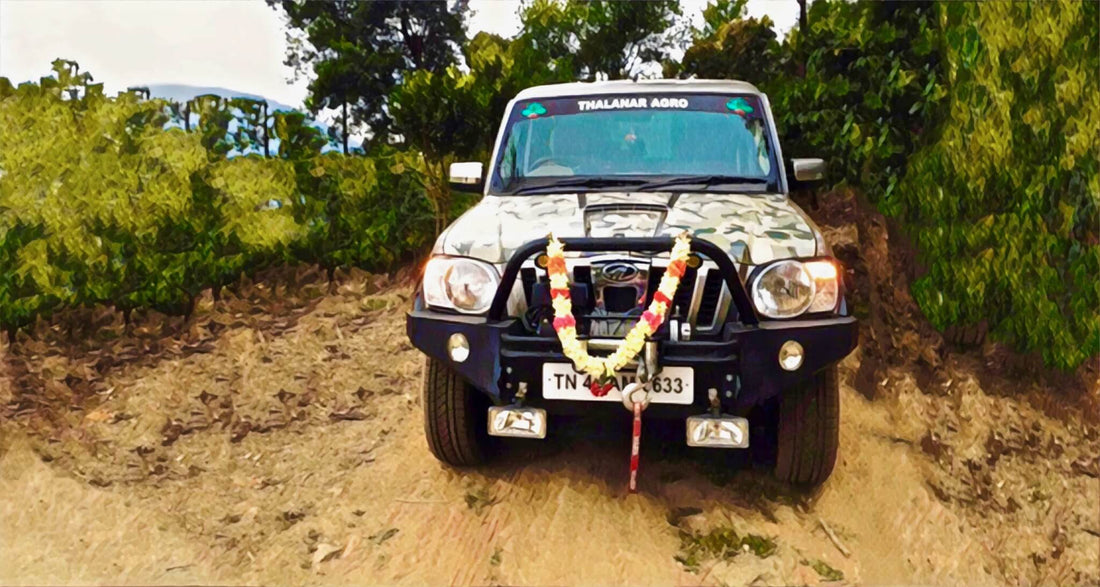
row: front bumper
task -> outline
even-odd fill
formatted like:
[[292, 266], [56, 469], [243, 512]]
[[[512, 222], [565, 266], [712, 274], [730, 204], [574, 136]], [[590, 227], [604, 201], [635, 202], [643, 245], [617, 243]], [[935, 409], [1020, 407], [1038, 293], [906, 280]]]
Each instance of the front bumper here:
[[[858, 325], [854, 317], [844, 315], [779, 321], [759, 320], [735, 265], [724, 251], [702, 239], [691, 240], [692, 251], [715, 262], [731, 294], [731, 307], [720, 331], [701, 340], [675, 341], [665, 325], [654, 337], [658, 344], [658, 366], [681, 366], [694, 368], [694, 399], [691, 405], [652, 404], [646, 414], [673, 416], [695, 415], [709, 408], [708, 390], [715, 389], [725, 412], [739, 414], [813, 377], [817, 373], [843, 359], [857, 345]], [[546, 242], [539, 240], [525, 244], [514, 252], [502, 275], [501, 283], [487, 316], [458, 315], [426, 309], [418, 295], [416, 306], [407, 316], [407, 333], [412, 344], [430, 357], [448, 364], [461, 376], [499, 405], [512, 403], [521, 383], [526, 383], [525, 403], [545, 408], [552, 413], [601, 410], [613, 404], [544, 399], [542, 392], [542, 366], [547, 363], [569, 363], [556, 337], [532, 334], [517, 319], [505, 316], [505, 303], [525, 259], [544, 251]], [[604, 251], [664, 252], [672, 249], [672, 238], [562, 239], [568, 250], [581, 252]], [[805, 351], [802, 365], [794, 371], [785, 371], [778, 362], [780, 348], [786, 341], [797, 341]], [[466, 337], [470, 355], [462, 362], [453, 361], [447, 352], [448, 339], [458, 332]]]
[[[842, 359], [857, 345], [858, 324], [854, 317], [836, 317], [827, 319], [760, 323], [755, 325], [728, 324], [719, 341], [659, 341], [659, 365], [664, 366], [685, 366], [694, 368], [695, 398], [691, 405], [652, 404], [648, 413], [670, 417], [697, 414], [708, 408], [707, 389], [716, 388], [724, 411], [742, 415], [751, 408], [806, 380]], [[543, 399], [542, 394], [542, 367], [544, 363], [568, 363], [556, 338], [525, 335], [515, 319], [491, 321], [487, 318], [445, 314], [418, 308], [407, 315], [407, 330], [411, 343], [430, 357], [448, 364], [460, 375], [499, 404], [511, 403], [521, 381], [527, 384], [526, 403], [557, 413], [599, 410], [610, 404]], [[783, 370], [778, 363], [779, 348], [789, 339], [800, 343], [805, 351], [805, 358], [800, 368], [794, 371]], [[454, 333], [461, 333], [469, 340], [470, 355], [461, 363], [452, 361], [447, 352], [447, 339]]]

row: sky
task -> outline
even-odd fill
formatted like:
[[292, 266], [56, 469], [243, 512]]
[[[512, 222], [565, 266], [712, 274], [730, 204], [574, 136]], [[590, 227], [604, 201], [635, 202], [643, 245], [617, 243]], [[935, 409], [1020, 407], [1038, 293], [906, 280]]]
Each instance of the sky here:
[[[59, 57], [74, 60], [111, 94], [132, 85], [177, 84], [220, 87], [260, 95], [289, 105], [300, 106], [306, 94], [306, 80], [288, 83], [293, 72], [283, 64], [286, 47], [283, 22], [277, 12], [260, 0], [0, 0], [0, 74], [16, 84], [50, 74], [50, 62]], [[519, 31], [518, 3], [510, 0], [470, 0], [469, 35], [484, 30], [508, 37]], [[798, 20], [797, 0], [748, 0], [748, 16], [770, 16], [782, 34]], [[683, 0], [682, 10], [698, 23], [707, 0]]]

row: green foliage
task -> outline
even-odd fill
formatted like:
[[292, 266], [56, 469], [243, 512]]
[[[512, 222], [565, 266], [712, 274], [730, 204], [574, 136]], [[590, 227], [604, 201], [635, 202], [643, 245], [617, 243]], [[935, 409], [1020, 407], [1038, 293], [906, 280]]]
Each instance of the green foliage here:
[[785, 156], [823, 157], [829, 162], [832, 181], [860, 187], [883, 212], [899, 219], [904, 230], [916, 241], [927, 274], [913, 284], [913, 296], [936, 327], [986, 323], [993, 334], [1025, 351], [1041, 352], [1049, 364], [1070, 369], [1100, 352], [1100, 235], [1096, 226], [1100, 193], [1100, 114], [1095, 71], [1100, 70], [1096, 3], [1051, 2], [962, 4], [917, 2], [834, 2], [821, 0], [811, 5], [808, 30], [794, 30], [781, 46], [768, 27], [744, 18], [739, 2], [721, 2], [706, 9], [705, 22], [681, 63], [665, 65], [668, 73], [751, 80], [771, 96]]
[[509, 40], [481, 31], [464, 47], [464, 55], [473, 80], [472, 90], [486, 110], [478, 113], [480, 141], [474, 152], [487, 159], [492, 147], [496, 128], [505, 113], [507, 103], [523, 89], [538, 85], [574, 81], [571, 58], [565, 63], [547, 59], [545, 52], [539, 50], [533, 36], [522, 34], [515, 39]]
[[280, 141], [277, 155], [281, 158], [296, 161], [306, 160], [319, 155], [325, 145], [325, 140], [320, 131], [309, 125], [307, 117], [303, 113], [295, 111], [278, 111], [273, 114], [272, 135]]
[[744, 18], [747, 0], [716, 0], [707, 4], [702, 10], [703, 25], [701, 29], [693, 31], [693, 36], [697, 39], [715, 37], [722, 26], [726, 24]]
[[694, 43], [686, 50], [681, 62], [665, 62], [665, 75], [669, 77], [693, 75], [708, 79], [736, 79], [760, 85], [772, 83], [780, 74], [781, 58], [781, 49], [771, 20], [767, 17], [760, 19], [742, 19], [745, 0], [734, 0], [709, 5], [704, 11], [704, 28], [694, 31]]
[[328, 268], [357, 266], [376, 271], [391, 269], [426, 245], [434, 233], [431, 213], [423, 196], [423, 174], [419, 154], [389, 151], [376, 157], [351, 157], [330, 153], [311, 160], [308, 173], [315, 181], [308, 191], [302, 191], [301, 207], [305, 214], [298, 217], [298, 224], [305, 226], [307, 237], [299, 241], [299, 258], [315, 259]]
[[[412, 74], [390, 95], [391, 107], [396, 129], [404, 136], [406, 143], [423, 153], [426, 171], [425, 193], [433, 208], [437, 233], [443, 229], [450, 210], [450, 191], [447, 181], [447, 161], [450, 155], [466, 156], [475, 153], [485, 142], [485, 130], [491, 125], [486, 117], [488, 113], [488, 94], [476, 84], [474, 75], [461, 73], [457, 68], [452, 67], [438, 74], [427, 71], [418, 71]], [[480, 154], [487, 156], [484, 150]]]
[[470, 155], [483, 145], [485, 132], [493, 123], [488, 118], [488, 93], [477, 87], [474, 75], [464, 74], [454, 66], [438, 74], [427, 71], [415, 71], [390, 96], [392, 113], [396, 129], [405, 139], [406, 143], [423, 152], [429, 159], [438, 160], [449, 154]]
[[144, 307], [188, 315], [202, 289], [224, 286], [246, 272], [289, 261], [318, 262], [330, 269], [354, 264], [374, 270], [392, 270], [426, 245], [433, 234], [428, 202], [423, 196], [423, 162], [418, 153], [386, 152], [371, 158], [319, 153], [324, 140], [298, 113], [275, 113], [272, 131], [281, 141], [277, 159], [253, 155], [226, 159], [226, 155], [255, 145], [267, 128], [263, 104], [206, 96], [188, 105], [200, 120], [193, 132], [165, 127], [181, 110], [160, 100], [142, 100], [136, 91], [109, 98], [74, 63], [58, 60], [52, 77], [14, 87], [0, 77], [0, 262], [0, 326], [10, 331], [58, 309], [74, 305], [110, 304], [123, 311]]
[[550, 62], [553, 69], [571, 71], [575, 79], [592, 80], [602, 76], [611, 79], [637, 78], [643, 65], [667, 60], [681, 33], [676, 25], [681, 11], [678, 2], [668, 0], [637, 2], [558, 0], [536, 0], [523, 8], [520, 15], [524, 30], [517, 39], [521, 45], [539, 52], [544, 62]]
[[820, 577], [825, 581], [829, 581], [831, 582], [844, 580], [844, 576], [843, 572], [818, 559], [815, 559], [811, 561], [803, 561], [803, 564], [809, 564]]
[[449, 8], [445, 2], [351, 1], [300, 2], [293, 0], [267, 0], [269, 5], [278, 9], [286, 18], [290, 42], [286, 62], [300, 74], [312, 74], [307, 105], [314, 114], [325, 108], [350, 110], [348, 117], [343, 120], [341, 132], [346, 137], [350, 128], [360, 126], [369, 130], [375, 142], [384, 144], [389, 135], [388, 94], [411, 72], [424, 70], [439, 73], [456, 62], [456, 49], [465, 38], [465, 3], [457, 3]]
[[942, 7], [948, 62], [948, 98], [942, 107], [947, 117], [936, 140], [915, 155], [903, 183], [882, 202], [885, 210], [901, 217], [918, 244], [929, 273], [914, 284], [913, 293], [924, 312], [939, 327], [988, 323], [991, 333], [1027, 351], [1038, 351], [1052, 365], [1069, 368], [1100, 352], [1100, 231], [1097, 224], [1100, 201], [1100, 93], [1095, 72], [1100, 71], [1099, 16], [1096, 3], [1047, 2], [1021, 3], [953, 4]]
[[772, 98], [785, 154], [790, 157], [809, 156], [824, 157], [829, 161], [832, 180], [862, 186], [873, 203], [891, 195], [904, 171], [907, 158], [943, 116], [944, 89], [941, 77], [940, 33], [936, 23], [935, 6], [927, 2], [881, 3], [814, 2], [809, 13], [810, 31], [792, 31], [786, 48], [785, 70], [787, 74], [760, 85]]
[[925, 133], [942, 117], [940, 106], [945, 94], [940, 74], [939, 33], [934, 5], [927, 2], [847, 2], [822, 0], [811, 4], [809, 30], [793, 30], [783, 44], [777, 43], [770, 19], [744, 19], [742, 2], [720, 2], [706, 8], [704, 29], [695, 31], [695, 38], [680, 64], [666, 64], [666, 72], [684, 77], [731, 78], [753, 82], [770, 96], [784, 152], [787, 157], [822, 157], [829, 161], [832, 180], [864, 187], [876, 203], [880, 194], [891, 194], [904, 171], [906, 159], [916, 148]]
[[681, 544], [680, 552], [673, 558], [690, 571], [697, 572], [704, 562], [711, 560], [730, 560], [745, 552], [750, 552], [760, 558], [767, 558], [776, 552], [778, 544], [771, 538], [752, 534], [740, 535], [731, 527], [717, 527], [705, 533], [693, 533], [682, 530], [679, 533]]

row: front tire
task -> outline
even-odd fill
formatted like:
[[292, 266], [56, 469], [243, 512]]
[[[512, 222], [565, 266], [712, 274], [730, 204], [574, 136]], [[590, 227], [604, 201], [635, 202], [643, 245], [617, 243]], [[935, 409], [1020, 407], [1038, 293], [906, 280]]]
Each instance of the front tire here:
[[816, 487], [823, 483], [833, 471], [837, 455], [839, 442], [839, 386], [836, 366], [832, 366], [815, 375], [811, 380], [782, 394], [779, 402], [777, 451], [774, 474], [781, 481], [808, 487]]
[[425, 362], [422, 399], [425, 419], [425, 432], [430, 450], [437, 459], [452, 466], [472, 466], [486, 462], [489, 440], [487, 426], [488, 399], [441, 361], [426, 356]]

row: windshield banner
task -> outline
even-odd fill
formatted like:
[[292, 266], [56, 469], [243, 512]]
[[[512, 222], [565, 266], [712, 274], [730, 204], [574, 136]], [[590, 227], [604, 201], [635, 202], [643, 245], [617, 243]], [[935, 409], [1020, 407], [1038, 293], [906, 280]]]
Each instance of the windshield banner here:
[[687, 95], [683, 94], [651, 95], [620, 95], [590, 96], [571, 98], [559, 98], [524, 101], [517, 104], [510, 118], [514, 121], [518, 120], [592, 112], [620, 110], [690, 110], [726, 113], [748, 119], [760, 118], [762, 109], [759, 98], [753, 95]]

